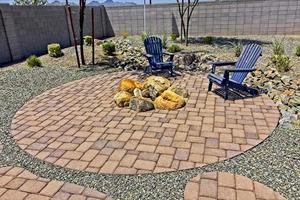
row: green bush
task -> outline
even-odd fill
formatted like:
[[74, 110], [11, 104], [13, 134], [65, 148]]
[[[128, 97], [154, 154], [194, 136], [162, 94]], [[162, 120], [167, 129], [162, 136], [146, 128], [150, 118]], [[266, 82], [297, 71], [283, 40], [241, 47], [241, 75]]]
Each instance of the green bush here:
[[300, 56], [300, 44], [298, 44], [297, 48], [296, 46], [296, 51], [295, 55], [298, 56]]
[[176, 41], [177, 37], [178, 37], [177, 34], [173, 33], [170, 35], [170, 37], [172, 41]]
[[51, 43], [53, 44], [48, 44], [47, 48], [48, 50], [48, 55], [51, 57], [59, 57], [63, 55], [62, 51], [61, 50], [60, 44], [56, 43]]
[[87, 46], [91, 46], [93, 42], [92, 36], [84, 36], [84, 44]]
[[182, 49], [177, 45], [173, 45], [175, 44], [171, 45], [168, 49], [168, 52], [173, 53], [180, 52]]
[[129, 35], [129, 33], [127, 32], [122, 32], [121, 35], [123, 39], [127, 39]]
[[144, 42], [145, 39], [149, 37], [148, 33], [147, 32], [143, 32], [141, 35], [142, 42]]
[[168, 39], [165, 33], [162, 37], [162, 45], [165, 50], [167, 47], [167, 41]]
[[203, 40], [204, 44], [208, 44], [209, 45], [213, 44], [213, 42], [214, 38], [211, 36], [207, 36], [203, 38]]
[[26, 59], [26, 62], [29, 67], [42, 67], [42, 64], [40, 60], [37, 56], [33, 55], [32, 55]]
[[238, 42], [233, 45], [235, 56], [238, 57], [240, 56], [243, 48], [243, 44], [240, 42]]
[[116, 50], [115, 45], [113, 42], [109, 41], [108, 41], [104, 43], [103, 42], [102, 47], [104, 51], [107, 55], [112, 55], [114, 54]]
[[273, 54], [276, 55], [281, 55], [285, 54], [284, 42], [284, 38], [280, 40], [279, 39], [275, 39], [273, 42], [272, 46]]
[[271, 58], [272, 63], [275, 65], [276, 69], [280, 72], [284, 72], [289, 71], [291, 67], [290, 64], [290, 58], [288, 56], [284, 55], [273, 55]]

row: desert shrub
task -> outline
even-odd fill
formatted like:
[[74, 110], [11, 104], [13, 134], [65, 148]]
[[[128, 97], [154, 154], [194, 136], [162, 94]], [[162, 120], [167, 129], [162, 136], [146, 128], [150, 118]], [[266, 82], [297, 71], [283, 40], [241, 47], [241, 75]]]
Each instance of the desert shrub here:
[[167, 47], [167, 43], [168, 39], [165, 33], [162, 37], [162, 45], [165, 50]]
[[59, 57], [63, 55], [62, 51], [61, 50], [60, 44], [56, 43], [51, 43], [53, 44], [48, 44], [47, 48], [48, 50], [48, 55], [51, 57]]
[[276, 55], [274, 54], [271, 58], [272, 63], [275, 65], [276, 69], [280, 72], [284, 72], [289, 71], [291, 67], [290, 64], [290, 58], [286, 55]]
[[214, 38], [211, 36], [207, 36], [203, 38], [203, 40], [204, 44], [208, 44], [209, 45], [213, 44], [213, 42]]
[[173, 33], [170, 35], [170, 37], [172, 41], [176, 41], [177, 37], [178, 37], [177, 34]]
[[141, 35], [142, 42], [144, 42], [145, 39], [149, 36], [147, 32], [143, 32]]
[[93, 42], [92, 36], [84, 36], [84, 44], [87, 46], [91, 46]]
[[236, 57], [239, 57], [241, 54], [243, 48], [243, 44], [240, 42], [238, 42], [234, 44], [233, 45], [234, 52]]
[[26, 59], [26, 62], [29, 67], [42, 67], [42, 63], [38, 57], [34, 55], [32, 55]]
[[177, 45], [174, 44], [172, 45], [168, 48], [168, 52], [173, 53], [180, 52], [182, 49]]
[[284, 38], [280, 40], [279, 39], [275, 39], [272, 44], [272, 47], [273, 55], [281, 55], [285, 54], [284, 42]]
[[103, 42], [102, 47], [104, 51], [107, 55], [113, 55], [116, 50], [115, 45], [112, 41], [108, 41], [104, 43]]
[[129, 33], [127, 32], [122, 32], [121, 35], [123, 39], [127, 39], [129, 35]]
[[275, 39], [272, 45], [272, 48], [273, 54], [271, 57], [271, 62], [275, 65], [276, 69], [280, 72], [284, 72], [289, 71], [291, 67], [290, 64], [291, 60], [290, 60], [289, 56], [285, 55], [284, 38], [280, 40], [279, 39]]
[[300, 56], [300, 44], [298, 44], [296, 48], [296, 53], [295, 54], [296, 56]]

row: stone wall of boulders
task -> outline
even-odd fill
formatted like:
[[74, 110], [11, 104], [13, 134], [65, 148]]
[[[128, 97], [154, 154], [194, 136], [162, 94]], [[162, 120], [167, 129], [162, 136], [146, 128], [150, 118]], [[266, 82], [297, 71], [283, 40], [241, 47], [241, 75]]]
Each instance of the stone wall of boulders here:
[[300, 79], [293, 79], [292, 76], [286, 75], [281, 75], [275, 68], [267, 66], [268, 67], [262, 67], [250, 74], [247, 78], [246, 82], [250, 85], [257, 87], [264, 90], [268, 95], [276, 104], [279, 108], [282, 115], [281, 122], [288, 122], [290, 121], [299, 123], [300, 117]]

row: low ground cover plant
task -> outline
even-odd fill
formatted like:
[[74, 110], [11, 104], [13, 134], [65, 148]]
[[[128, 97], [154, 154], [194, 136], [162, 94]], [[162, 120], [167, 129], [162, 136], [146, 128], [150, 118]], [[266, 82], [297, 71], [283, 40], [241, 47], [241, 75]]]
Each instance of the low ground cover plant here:
[[63, 55], [62, 51], [61, 50], [60, 44], [56, 43], [51, 43], [50, 45], [49, 43], [47, 47], [48, 51], [48, 55], [51, 57], [59, 57]]
[[234, 43], [233, 46], [235, 56], [238, 57], [240, 56], [243, 48], [243, 44], [240, 42], [236, 42], [238, 43]]
[[93, 36], [84, 36], [84, 44], [87, 46], [91, 46], [93, 42], [92, 37]]
[[176, 41], [177, 37], [178, 37], [177, 34], [173, 33], [170, 35], [170, 37], [172, 41]]
[[26, 59], [26, 62], [29, 67], [42, 67], [42, 63], [39, 58], [35, 55], [32, 55]]
[[209, 45], [213, 44], [214, 38], [211, 36], [207, 36], [203, 38], [203, 40], [204, 44], [208, 44]]
[[129, 35], [129, 33], [127, 32], [122, 32], [121, 35], [123, 39], [127, 39]]
[[180, 52], [182, 50], [181, 47], [180, 47], [177, 45], [174, 44], [172, 45], [168, 48], [168, 52], [173, 53]]
[[300, 44], [298, 44], [296, 48], [296, 52], [295, 55], [300, 57]]
[[167, 47], [168, 39], [166, 34], [165, 33], [162, 37], [162, 45], [165, 50]]
[[113, 55], [114, 54], [116, 50], [115, 45], [112, 41], [106, 41], [106, 42], [102, 44], [103, 52], [104, 50], [105, 54], [109, 55]]
[[148, 36], [149, 38], [149, 36], [147, 32], [143, 32], [141, 35], [142, 42], [144, 42], [144, 41]]
[[273, 54], [271, 57], [271, 61], [279, 72], [285, 72], [289, 71], [291, 67], [290, 64], [291, 60], [290, 60], [289, 56], [285, 55], [284, 38], [280, 40], [279, 39], [275, 39], [272, 45], [272, 48]]

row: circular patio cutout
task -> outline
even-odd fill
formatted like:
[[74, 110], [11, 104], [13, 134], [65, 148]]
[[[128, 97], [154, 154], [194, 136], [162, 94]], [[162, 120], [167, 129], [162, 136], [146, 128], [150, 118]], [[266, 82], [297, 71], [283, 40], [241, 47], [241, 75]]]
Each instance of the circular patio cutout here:
[[232, 101], [226, 101], [221, 97], [212, 92], [207, 92], [208, 82], [206, 76], [185, 74], [175, 78], [174, 83], [188, 89], [190, 95], [185, 107], [175, 110], [155, 110], [144, 112], [136, 112], [127, 108], [118, 108], [115, 104], [113, 98], [118, 86], [119, 81], [123, 79], [139, 79], [137, 75], [127, 72], [98, 75], [66, 84], [48, 91], [34, 98], [28, 102], [17, 112], [12, 121], [11, 130], [12, 135], [18, 145], [27, 152], [40, 159], [65, 167], [93, 172], [123, 174], [132, 174], [161, 172], [192, 168], [220, 161], [237, 155], [253, 147], [268, 137], [276, 126], [280, 115], [276, 106], [270, 98], [265, 95]]
[[194, 200], [199, 199], [219, 200], [267, 200], [284, 200], [286, 199], [276, 192], [264, 185], [258, 182], [252, 180], [246, 177], [239, 175], [222, 172], [210, 172], [197, 176], [187, 183], [185, 190], [184, 196], [184, 200]]
[[93, 189], [88, 188], [78, 185], [61, 181], [47, 179], [39, 177], [35, 175], [24, 169], [17, 167], [4, 167], [0, 169], [0, 178], [1, 182], [0, 191], [0, 200], [28, 200], [32, 199], [41, 200], [63, 200], [86, 199], [112, 200], [111, 198], [104, 194]]

